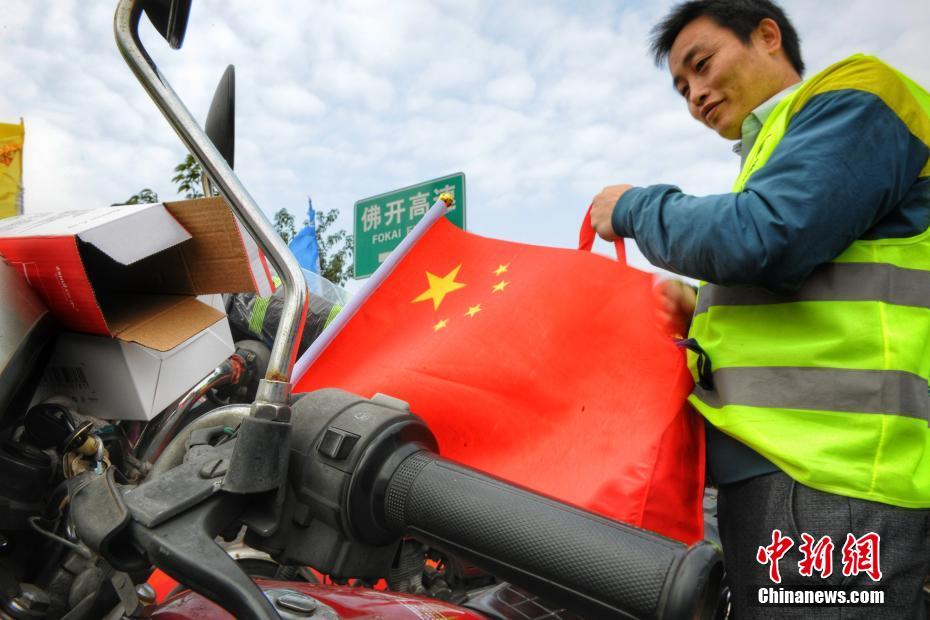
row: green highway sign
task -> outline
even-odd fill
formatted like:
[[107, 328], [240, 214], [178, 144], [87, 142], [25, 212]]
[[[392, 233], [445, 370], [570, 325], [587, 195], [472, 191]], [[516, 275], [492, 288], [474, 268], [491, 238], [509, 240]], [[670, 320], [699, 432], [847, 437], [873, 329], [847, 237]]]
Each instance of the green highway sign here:
[[465, 229], [465, 173], [456, 173], [447, 176], [357, 201], [354, 208], [354, 253], [353, 276], [358, 279], [370, 276], [400, 243], [443, 193], [450, 193], [455, 201], [446, 214], [447, 219], [460, 228]]

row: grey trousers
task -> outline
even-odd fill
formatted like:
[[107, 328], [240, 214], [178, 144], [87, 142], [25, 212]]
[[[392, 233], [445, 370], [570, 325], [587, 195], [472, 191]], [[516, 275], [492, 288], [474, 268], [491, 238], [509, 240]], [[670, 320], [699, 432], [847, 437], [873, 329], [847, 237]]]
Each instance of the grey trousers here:
[[[930, 569], [930, 510], [908, 509], [821, 492], [799, 484], [780, 472], [720, 486], [718, 494], [718, 519], [732, 601], [731, 617], [740, 620], [749, 618], [926, 619], [927, 613], [922, 588]], [[788, 589], [794, 586], [884, 591], [884, 604], [876, 606], [848, 605], [805, 607], [760, 605], [759, 588]], [[843, 576], [843, 549], [849, 532], [858, 538], [870, 532], [880, 534], [879, 561], [882, 577], [878, 583], [866, 574]], [[834, 543], [832, 575], [824, 579], [815, 571], [812, 576], [802, 576], [799, 571], [801, 533], [808, 533], [816, 540], [828, 535]], [[780, 585], [770, 580], [770, 564], [762, 564], [756, 559], [759, 548], [771, 545], [773, 529], [778, 529], [794, 543], [779, 562]]]

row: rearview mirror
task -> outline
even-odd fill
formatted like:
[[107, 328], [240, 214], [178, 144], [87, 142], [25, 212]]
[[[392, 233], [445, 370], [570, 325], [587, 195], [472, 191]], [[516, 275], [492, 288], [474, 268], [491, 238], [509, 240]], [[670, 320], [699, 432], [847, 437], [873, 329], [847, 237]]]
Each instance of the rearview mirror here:
[[235, 120], [235, 70], [233, 65], [228, 65], [217, 86], [209, 108], [205, 124], [205, 131], [208, 136], [231, 168], [234, 168]]
[[143, 5], [143, 10], [157, 30], [173, 49], [180, 49], [183, 42], [191, 6], [191, 0], [144, 0]]

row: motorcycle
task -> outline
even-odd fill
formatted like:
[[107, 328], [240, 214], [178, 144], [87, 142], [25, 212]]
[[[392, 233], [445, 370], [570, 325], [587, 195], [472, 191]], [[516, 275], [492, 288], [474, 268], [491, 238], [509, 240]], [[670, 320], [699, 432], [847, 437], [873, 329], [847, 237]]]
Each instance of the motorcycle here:
[[[28, 406], [58, 329], [24, 281], [5, 264], [0, 269], [0, 288], [6, 301], [0, 315], [0, 618], [29, 618], [243, 618], [709, 618], [723, 615], [726, 601], [720, 597], [723, 567], [719, 549], [706, 541], [687, 545], [561, 503], [439, 456], [437, 443], [426, 424], [404, 402], [380, 394], [369, 400], [333, 388], [294, 396], [289, 384], [307, 315], [308, 291], [299, 267], [232, 169], [231, 114], [221, 95], [204, 132], [197, 124], [140, 43], [139, 28], [145, 15], [173, 49], [182, 47], [191, 0], [119, 0], [114, 23], [117, 46], [136, 77], [204, 170], [206, 194], [220, 193], [282, 279], [281, 317], [270, 349], [254, 341], [239, 342], [236, 354], [195, 386], [175, 406], [148, 424], [113, 422], [54, 399]], [[176, 594], [158, 603], [147, 581], [156, 567], [181, 584]], [[229, 92], [231, 77], [218, 89]]]

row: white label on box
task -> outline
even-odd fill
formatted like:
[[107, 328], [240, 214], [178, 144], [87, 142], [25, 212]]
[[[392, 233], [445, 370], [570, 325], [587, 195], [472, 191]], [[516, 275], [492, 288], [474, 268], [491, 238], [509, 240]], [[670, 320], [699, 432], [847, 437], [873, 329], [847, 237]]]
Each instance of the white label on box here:
[[50, 365], [46, 369], [43, 379], [43, 384], [49, 387], [53, 392], [67, 394], [69, 398], [79, 405], [93, 405], [99, 401], [98, 395], [88, 378], [83, 366], [77, 365], [68, 366], [60, 365]]

